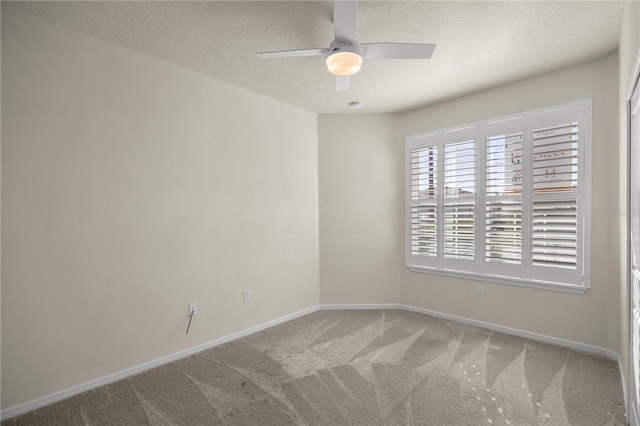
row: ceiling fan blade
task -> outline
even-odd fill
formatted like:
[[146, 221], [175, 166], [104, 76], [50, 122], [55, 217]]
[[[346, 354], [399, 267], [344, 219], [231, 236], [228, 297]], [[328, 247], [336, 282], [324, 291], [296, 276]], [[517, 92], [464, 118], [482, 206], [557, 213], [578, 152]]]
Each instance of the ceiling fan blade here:
[[316, 49], [309, 49], [295, 50], [281, 51], [267, 52], [255, 53], [260, 58], [270, 58], [293, 57], [318, 56], [323, 56], [328, 54], [329, 50], [326, 48], [320, 48]]
[[435, 48], [434, 44], [393, 43], [366, 43], [360, 45], [365, 59], [430, 59], [433, 54]]
[[340, 91], [348, 89], [350, 86], [350, 81], [351, 77], [350, 75], [346, 76], [336, 75], [335, 78], [336, 91]]
[[336, 39], [348, 41], [354, 41], [355, 39], [357, 24], [357, 19], [358, 3], [354, 0], [334, 0], [334, 13], [333, 17], [334, 27], [334, 34]]

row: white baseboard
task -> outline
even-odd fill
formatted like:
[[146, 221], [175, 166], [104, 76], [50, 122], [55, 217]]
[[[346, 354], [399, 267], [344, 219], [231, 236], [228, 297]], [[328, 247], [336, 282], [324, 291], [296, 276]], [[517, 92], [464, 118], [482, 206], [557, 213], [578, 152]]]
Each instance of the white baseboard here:
[[5, 409], [0, 412], [0, 420], [5, 420], [78, 394], [134, 375], [159, 366], [178, 360], [199, 352], [219, 345], [260, 331], [296, 318], [315, 312], [319, 310], [318, 305], [249, 328], [214, 340], [185, 349], [126, 369], [82, 384], [78, 385]]
[[389, 309], [399, 309], [428, 315], [440, 318], [477, 326], [483, 328], [542, 342], [553, 344], [607, 357], [620, 363], [620, 358], [618, 354], [610, 350], [582, 343], [554, 337], [531, 332], [467, 318], [403, 304], [325, 304], [318, 307], [322, 310], [355, 309], [366, 310]]
[[405, 305], [399, 304], [323, 304], [319, 306], [319, 310], [369, 310], [392, 309], [405, 309]]

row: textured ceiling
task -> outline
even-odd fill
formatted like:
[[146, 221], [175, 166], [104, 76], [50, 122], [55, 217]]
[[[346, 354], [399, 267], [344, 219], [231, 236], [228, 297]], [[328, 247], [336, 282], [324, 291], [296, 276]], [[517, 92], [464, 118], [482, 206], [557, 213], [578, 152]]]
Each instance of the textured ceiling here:
[[[139, 52], [216, 78], [317, 113], [377, 112], [400, 112], [601, 57], [616, 50], [620, 32], [623, 3], [616, 1], [443, 1], [364, 1], [359, 2], [357, 38], [361, 43], [382, 42], [436, 43], [437, 47], [431, 60], [366, 60], [360, 72], [352, 77], [351, 89], [336, 93], [333, 76], [326, 70], [323, 57], [257, 59], [255, 52], [327, 47], [333, 38], [332, 1], [242, 1], [174, 2], [170, 1], [4, 2], [8, 6], [114, 43]], [[348, 104], [356, 99], [365, 103], [361, 110], [353, 110]]]

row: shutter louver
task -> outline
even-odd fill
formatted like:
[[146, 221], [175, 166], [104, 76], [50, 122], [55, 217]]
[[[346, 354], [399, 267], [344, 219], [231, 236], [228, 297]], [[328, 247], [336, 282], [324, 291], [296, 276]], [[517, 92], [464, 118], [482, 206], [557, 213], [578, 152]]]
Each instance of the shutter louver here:
[[444, 176], [444, 257], [459, 259], [474, 259], [474, 232], [475, 152], [475, 144], [474, 140], [445, 144]]
[[485, 162], [486, 166], [485, 235], [485, 258], [488, 262], [520, 264], [522, 259], [522, 132], [490, 136], [485, 138], [486, 154]]
[[421, 205], [412, 207], [412, 227], [411, 246], [413, 255], [424, 255], [435, 256], [437, 253], [437, 234], [436, 230], [437, 208], [435, 205]]
[[540, 266], [570, 268], [575, 269], [577, 261], [577, 204], [575, 199], [552, 199], [550, 200], [534, 200], [532, 224], [533, 228], [533, 264]]
[[417, 148], [411, 151], [411, 255], [437, 256], [437, 180], [438, 167], [436, 147]]
[[578, 128], [577, 123], [569, 123], [564, 125], [534, 130], [533, 145], [533, 187], [534, 193], [553, 192], [577, 192], [578, 138]]
[[522, 259], [522, 205], [519, 199], [510, 203], [508, 200], [501, 200], [486, 203], [486, 212], [485, 257], [487, 261], [494, 262], [509, 263], [520, 264]]

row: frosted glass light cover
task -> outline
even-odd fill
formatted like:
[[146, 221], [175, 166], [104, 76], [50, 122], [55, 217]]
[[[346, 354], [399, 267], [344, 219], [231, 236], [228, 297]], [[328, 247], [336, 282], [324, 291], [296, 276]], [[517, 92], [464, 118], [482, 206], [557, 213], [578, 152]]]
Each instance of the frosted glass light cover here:
[[329, 56], [326, 61], [327, 66], [330, 72], [336, 75], [341, 75], [345, 76], [354, 74], [360, 70], [362, 62], [362, 57], [355, 53], [349, 52], [338, 52]]

